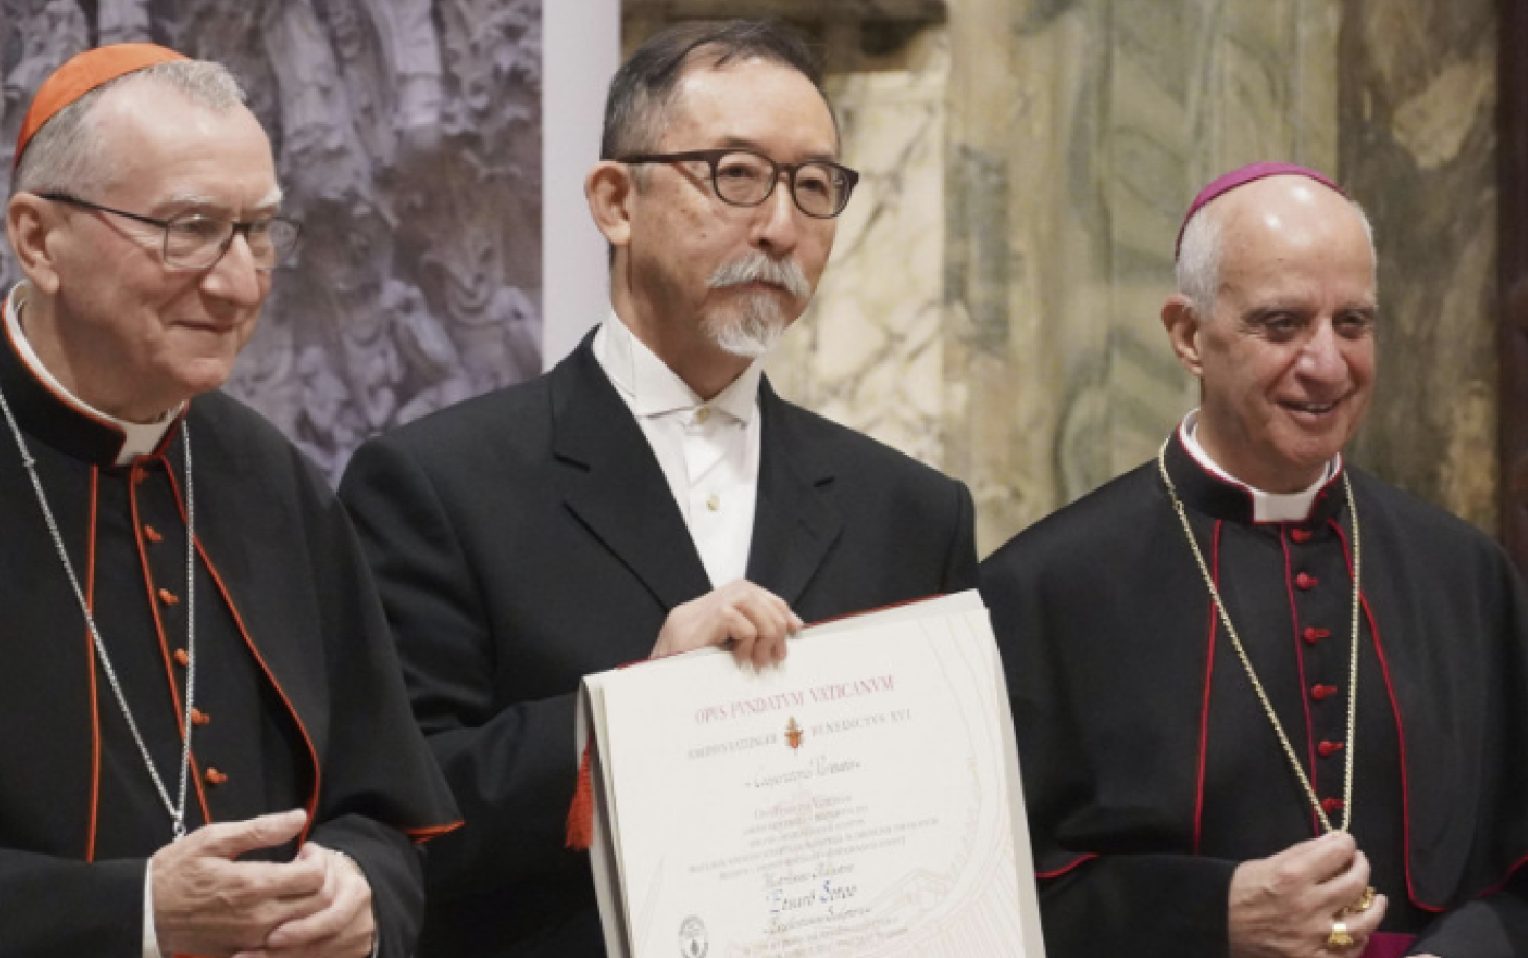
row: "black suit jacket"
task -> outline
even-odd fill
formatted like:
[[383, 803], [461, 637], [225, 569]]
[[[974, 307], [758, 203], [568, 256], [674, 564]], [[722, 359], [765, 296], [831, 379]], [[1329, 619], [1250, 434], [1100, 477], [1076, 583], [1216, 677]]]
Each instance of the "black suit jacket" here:
[[[564, 848], [565, 815], [575, 782], [574, 701], [580, 676], [646, 657], [669, 610], [712, 588], [681, 515], [642, 430], [595, 360], [589, 339], [546, 376], [453, 407], [365, 444], [350, 464], [341, 488], [373, 564], [399, 647], [416, 714], [457, 795], [467, 826], [432, 843], [427, 869], [429, 901], [420, 955], [596, 955], [603, 952], [586, 854]], [[762, 449], [748, 578], [778, 594], [808, 621], [971, 586], [976, 582], [971, 500], [965, 486], [876, 442], [779, 399], [766, 383], [761, 386]]]

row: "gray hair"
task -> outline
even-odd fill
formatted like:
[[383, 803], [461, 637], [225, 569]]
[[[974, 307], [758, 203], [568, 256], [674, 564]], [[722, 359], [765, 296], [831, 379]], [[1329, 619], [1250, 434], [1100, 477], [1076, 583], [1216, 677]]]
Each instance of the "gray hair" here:
[[220, 62], [193, 60], [176, 60], [159, 63], [114, 79], [90, 91], [51, 117], [27, 144], [12, 182], [12, 192], [89, 192], [102, 187], [113, 159], [103, 154], [92, 112], [104, 94], [128, 83], [153, 81], [165, 84], [199, 105], [221, 112], [246, 103], [246, 94], [235, 77]]
[[[1175, 268], [1177, 292], [1189, 300], [1197, 313], [1206, 318], [1213, 316], [1220, 283], [1220, 267], [1224, 249], [1222, 217], [1214, 212], [1217, 203], [1211, 202], [1194, 213], [1184, 228]], [[1344, 197], [1361, 222], [1372, 254], [1374, 250], [1374, 236], [1371, 222], [1360, 204], [1350, 198]]]
[[1175, 267], [1177, 290], [1192, 303], [1195, 310], [1205, 317], [1212, 315], [1218, 291], [1222, 233], [1220, 217], [1207, 214], [1207, 206], [1195, 212], [1184, 229]]

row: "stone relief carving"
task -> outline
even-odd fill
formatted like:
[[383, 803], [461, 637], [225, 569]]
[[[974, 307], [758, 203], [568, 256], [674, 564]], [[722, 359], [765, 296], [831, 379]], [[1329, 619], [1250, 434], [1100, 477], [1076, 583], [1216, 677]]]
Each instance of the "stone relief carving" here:
[[[253, 110], [270, 131], [285, 194], [283, 212], [304, 223], [303, 243], [295, 262], [278, 270], [260, 328], [226, 388], [262, 411], [336, 479], [352, 449], [367, 436], [477, 393], [537, 374], [541, 363], [541, 0], [283, 0], [255, 5], [222, 0], [0, 0], [0, 185], [7, 189], [15, 134], [32, 91], [58, 63], [95, 42], [150, 40], [227, 64], [246, 86]], [[20, 277], [8, 249], [0, 253], [0, 282], [8, 285]]]

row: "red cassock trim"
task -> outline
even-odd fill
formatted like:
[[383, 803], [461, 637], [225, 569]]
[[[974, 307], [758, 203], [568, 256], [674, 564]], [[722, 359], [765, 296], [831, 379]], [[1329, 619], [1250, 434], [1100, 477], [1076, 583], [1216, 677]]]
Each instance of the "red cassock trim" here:
[[[1303, 644], [1300, 638], [1300, 629], [1288, 545], [1281, 533], [1280, 543], [1284, 561], [1284, 576], [1294, 638], [1299, 687], [1303, 690], [1309, 687], [1303, 651]], [[1300, 698], [1305, 727], [1308, 774], [1312, 789], [1319, 794], [1318, 767], [1315, 755], [1315, 746], [1309, 696], [1302, 694]], [[1321, 830], [1320, 822], [1316, 810], [1311, 808], [1311, 833], [1319, 835]]]
[[1528, 864], [1528, 855], [1523, 856], [1525, 857], [1520, 858], [1509, 867], [1504, 877], [1497, 883], [1490, 886], [1481, 893], [1482, 897], [1497, 893], [1503, 889], [1506, 885], [1514, 876], [1519, 869]]
[[459, 819], [449, 824], [443, 825], [428, 826], [399, 829], [409, 837], [414, 844], [423, 844], [438, 837], [455, 831], [464, 826], [465, 821]]
[[[1413, 905], [1421, 909], [1437, 913], [1445, 909], [1441, 906], [1424, 903], [1417, 897], [1412, 873], [1410, 791], [1404, 725], [1401, 712], [1379, 628], [1366, 597], [1361, 594], [1361, 603], [1381, 672], [1396, 727], [1403, 802], [1403, 852], [1408, 898]], [[1349, 576], [1353, 574], [1347, 539], [1339, 523], [1333, 518], [1329, 522], [1342, 543]]]
[[302, 737], [308, 753], [312, 771], [312, 785], [309, 797], [305, 805], [308, 818], [298, 839], [299, 845], [304, 844], [313, 825], [321, 784], [322, 773], [316, 749], [306, 726], [273, 672], [258, 651], [227, 588], [198, 537], [196, 548], [206, 569], [216, 585], [247, 647], [294, 721]]
[[1403, 851], [1408, 897], [1413, 905], [1426, 911], [1441, 912], [1445, 910], [1443, 906], [1430, 904], [1421, 901], [1416, 893], [1412, 873], [1410, 795], [1410, 789], [1403, 720], [1378, 626], [1367, 600], [1363, 597], [1362, 602], [1365, 619], [1368, 624], [1377, 657], [1381, 667], [1381, 673], [1394, 718], [1397, 736], [1403, 803]]
[[[1193, 827], [1192, 854], [1199, 855], [1202, 836], [1202, 823], [1206, 785], [1208, 737], [1216, 642], [1219, 622], [1216, 608], [1212, 599], [1207, 606], [1207, 633], [1204, 681], [1202, 699]], [[1219, 581], [1220, 546], [1223, 520], [1216, 520], [1212, 537], [1212, 577], [1218, 591]]]
[[1035, 871], [1037, 879], [1047, 880], [1057, 878], [1069, 873], [1084, 863], [1101, 857], [1096, 853], [1085, 853], [1060, 868], [1048, 871]]
[[182, 403], [179, 410], [164, 430], [156, 446], [148, 455], [152, 458], [157, 458], [164, 462], [168, 471], [169, 465], [167, 457], [169, 446], [182, 422], [189, 413], [190, 405], [189, 400]]
[[[75, 398], [60, 391], [51, 383], [38, 376], [29, 363], [23, 361], [19, 364], [27, 370], [33, 381], [54, 397], [60, 405], [88, 420], [117, 434], [119, 441], [118, 456], [121, 444], [126, 442], [126, 434], [118, 424], [102, 417], [84, 406]], [[0, 321], [0, 328], [3, 328], [12, 350], [19, 360], [24, 353], [11, 332], [10, 324]]]
[[[172, 652], [165, 634], [158, 602], [158, 594], [148, 562], [143, 536], [137, 495], [139, 484], [136, 477], [143, 474], [140, 464], [136, 461], [131, 467], [133, 477], [128, 484], [130, 515], [134, 538], [134, 545], [140, 561], [147, 598], [158, 641], [165, 677], [170, 694], [177, 728], [183, 743], [188, 732], [182, 725], [183, 707], [181, 692], [176, 683]], [[195, 791], [204, 822], [211, 823], [213, 819], [203, 786], [203, 779], [193, 747], [189, 760], [188, 777]], [[183, 511], [180, 501], [180, 492], [167, 459], [158, 456], [168, 478], [178, 511]]]
[[[307, 820], [298, 838], [298, 845], [304, 844], [313, 826], [321, 785], [322, 772], [317, 752], [309, 732], [287, 694], [254, 643], [232, 597], [205, 548], [201, 539], [197, 537], [195, 547], [204, 567], [216, 586], [247, 648], [285, 707], [298, 729], [308, 753], [312, 773], [310, 794], [305, 805]], [[183, 496], [173, 472], [167, 469], [166, 474], [175, 493], [174, 499], [183, 523], [185, 519]], [[200, 776], [197, 784], [200, 791]]]

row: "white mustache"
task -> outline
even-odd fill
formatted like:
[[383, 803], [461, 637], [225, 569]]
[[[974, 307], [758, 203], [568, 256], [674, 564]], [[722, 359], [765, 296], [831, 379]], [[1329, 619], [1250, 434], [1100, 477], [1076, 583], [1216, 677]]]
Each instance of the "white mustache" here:
[[708, 286], [713, 289], [752, 283], [764, 283], [781, 287], [796, 298], [805, 299], [810, 295], [810, 288], [806, 278], [798, 265], [791, 259], [775, 260], [757, 251], [743, 258], [726, 264], [717, 269], [709, 279]]

